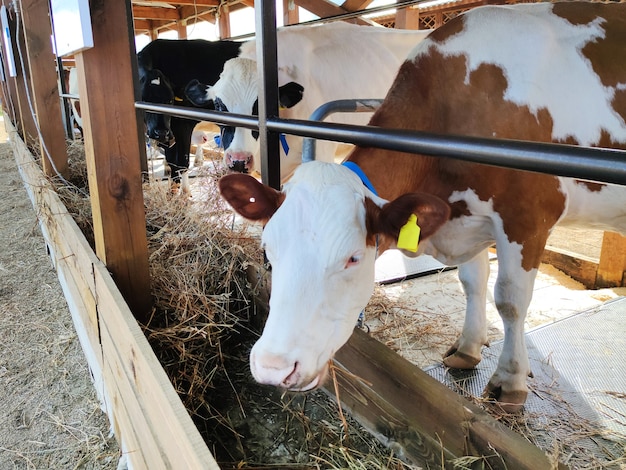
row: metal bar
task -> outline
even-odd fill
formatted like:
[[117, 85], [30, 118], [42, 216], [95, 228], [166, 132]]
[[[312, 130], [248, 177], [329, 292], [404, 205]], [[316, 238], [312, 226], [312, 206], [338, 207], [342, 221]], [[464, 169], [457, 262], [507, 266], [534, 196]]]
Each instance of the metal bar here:
[[[321, 121], [331, 114], [339, 112], [373, 112], [383, 103], [383, 99], [346, 99], [344, 100], [338, 100], [327, 102], [320, 106], [310, 115], [309, 120], [314, 121]], [[316, 160], [316, 140], [310, 137], [305, 137], [303, 141], [302, 152], [302, 163]]]
[[353, 143], [363, 147], [374, 147], [404, 152], [455, 158], [466, 161], [503, 167], [565, 176], [579, 179], [626, 185], [626, 151], [620, 150], [535, 142], [430, 134], [425, 132], [304, 121], [304, 120], [279, 120], [268, 121], [268, 128], [279, 130], [291, 134], [319, 138], [333, 141]]
[[[609, 149], [583, 147], [568, 145], [429, 134], [422, 132], [299, 120], [270, 119], [267, 123], [268, 129], [273, 131], [340, 142], [347, 142], [368, 147], [375, 147], [398, 151], [456, 158], [472, 162], [558, 175], [581, 179], [626, 185], [626, 151]], [[153, 112], [166, 112], [172, 115], [255, 129], [259, 127], [255, 117], [211, 111], [200, 111], [195, 109], [138, 102], [136, 107]]]
[[260, 4], [255, 9], [255, 23], [258, 39], [256, 43], [257, 53], [257, 64], [259, 79], [258, 104], [259, 115], [258, 119], [261, 156], [261, 171], [263, 183], [277, 189], [281, 187], [279, 133], [267, 130], [267, 123], [270, 118], [279, 116], [278, 99], [277, 43], [276, 34], [276, 9], [275, 0], [259, 0]]

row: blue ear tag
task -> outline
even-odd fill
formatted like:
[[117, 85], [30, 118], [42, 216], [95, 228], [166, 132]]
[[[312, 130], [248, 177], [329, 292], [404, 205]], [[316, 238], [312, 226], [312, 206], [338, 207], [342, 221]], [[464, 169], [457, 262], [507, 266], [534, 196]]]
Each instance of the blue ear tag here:
[[421, 229], [417, 223], [417, 217], [415, 214], [411, 214], [406, 224], [400, 229], [397, 244], [397, 248], [406, 250], [414, 253], [417, 252], [420, 233]]

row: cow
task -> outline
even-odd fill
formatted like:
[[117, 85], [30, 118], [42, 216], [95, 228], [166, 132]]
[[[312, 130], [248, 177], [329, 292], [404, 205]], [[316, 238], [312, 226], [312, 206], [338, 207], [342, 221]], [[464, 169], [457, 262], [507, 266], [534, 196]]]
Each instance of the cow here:
[[[626, 232], [626, 187], [478, 164], [460, 160], [356, 146], [346, 159], [348, 165], [320, 162], [304, 163], [279, 192], [244, 174], [227, 174], [219, 183], [222, 195], [241, 216], [265, 224], [261, 241], [272, 267], [270, 312], [262, 335], [250, 352], [251, 372], [257, 381], [291, 390], [308, 390], [322, 385], [330, 357], [348, 340], [359, 315], [368, 302], [374, 286], [374, 262], [377, 255], [402, 243], [405, 255], [429, 254], [445, 264], [457, 266], [467, 302], [465, 322], [460, 335], [442, 359], [449, 368], [471, 369], [478, 364], [487, 341], [486, 298], [489, 270], [488, 247], [496, 245], [499, 268], [493, 294], [504, 328], [504, 344], [498, 363], [483, 393], [511, 413], [522, 410], [528, 393], [526, 381], [531, 372], [525, 344], [524, 321], [548, 235], [556, 224]], [[525, 140], [626, 149], [626, 4], [568, 2], [490, 6], [473, 9], [440, 27], [409, 53], [383, 103], [369, 121], [371, 126], [450, 134]], [[422, 234], [405, 236], [402, 229], [418, 224]]]
[[[146, 45], [137, 55], [137, 59], [142, 101], [158, 104], [193, 106], [186, 98], [184, 92], [186, 86], [193, 80], [201, 80], [210, 84], [217, 82], [225, 61], [238, 55], [241, 43], [234, 41], [178, 40], [157, 39]], [[189, 156], [192, 132], [199, 121], [146, 112], [145, 118], [148, 137], [159, 142], [164, 150], [166, 159], [175, 181], [179, 181], [181, 174], [189, 168]], [[208, 101], [202, 106], [214, 110], [213, 102]]]
[[[314, 26], [294, 26], [278, 30], [277, 40], [280, 117], [288, 119], [308, 119], [317, 107], [329, 101], [343, 99], [380, 99], [386, 94], [399, 67], [411, 49], [427, 35], [428, 31], [398, 30], [336, 22]], [[220, 79], [211, 87], [194, 81], [186, 90], [188, 98], [196, 105], [203, 106], [213, 101], [218, 110], [248, 115], [258, 115], [258, 81], [255, 40], [242, 44], [240, 56], [225, 63]], [[243, 128], [223, 127], [222, 134], [225, 164], [235, 171], [251, 172], [260, 170], [258, 132]], [[281, 180], [285, 181], [302, 159], [302, 138], [297, 136], [281, 136]], [[370, 114], [336, 114], [329, 121], [358, 124], [366, 124]], [[319, 142], [318, 153], [331, 160], [339, 144], [332, 142]]]

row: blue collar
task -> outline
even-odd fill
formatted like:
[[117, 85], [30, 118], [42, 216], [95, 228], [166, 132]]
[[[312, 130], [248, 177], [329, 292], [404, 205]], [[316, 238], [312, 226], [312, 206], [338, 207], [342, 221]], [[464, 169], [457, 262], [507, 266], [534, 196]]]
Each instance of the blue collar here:
[[367, 176], [359, 166], [355, 163], [351, 161], [346, 161], [341, 164], [350, 169], [360, 178], [363, 183], [374, 195], [378, 196], [377, 192]]

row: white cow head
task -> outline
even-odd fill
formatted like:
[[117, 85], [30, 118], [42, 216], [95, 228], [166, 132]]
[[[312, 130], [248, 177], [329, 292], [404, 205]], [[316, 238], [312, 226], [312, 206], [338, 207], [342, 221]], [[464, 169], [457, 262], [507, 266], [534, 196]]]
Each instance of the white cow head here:
[[321, 162], [311, 162], [300, 166], [281, 192], [263, 185], [250, 176], [238, 174], [227, 175], [220, 180], [220, 190], [223, 196], [239, 214], [248, 219], [265, 223], [262, 245], [272, 266], [270, 313], [262, 335], [251, 351], [250, 357], [252, 374], [258, 382], [298, 391], [310, 390], [323, 384], [329, 359], [349, 339], [360, 313], [367, 304], [374, 288], [374, 268], [377, 246], [394, 246], [399, 230], [413, 212], [417, 215], [422, 231], [421, 239], [427, 238], [448, 219], [449, 209], [445, 202], [430, 195], [419, 193], [406, 194], [391, 202], [378, 198], [369, 191], [352, 171], [340, 165]]
[[[228, 112], [245, 115], [258, 115], [258, 85], [257, 62], [253, 60], [244, 58], [235, 58], [226, 62], [219, 79], [212, 87], [201, 83], [196, 80], [187, 85], [185, 92], [186, 96], [194, 105], [204, 107], [212, 101], [217, 111]], [[232, 170], [243, 172], [260, 171], [258, 131], [244, 128], [239, 128], [228, 126], [221, 126], [221, 142], [224, 149], [224, 156], [225, 164]], [[281, 107], [288, 108], [292, 107], [302, 100], [304, 88], [295, 82], [289, 82], [279, 88], [279, 103]]]

